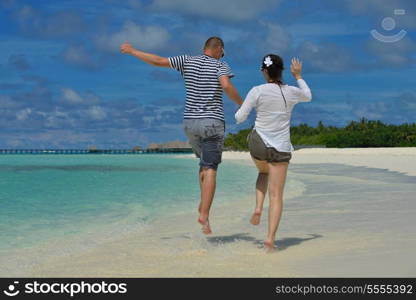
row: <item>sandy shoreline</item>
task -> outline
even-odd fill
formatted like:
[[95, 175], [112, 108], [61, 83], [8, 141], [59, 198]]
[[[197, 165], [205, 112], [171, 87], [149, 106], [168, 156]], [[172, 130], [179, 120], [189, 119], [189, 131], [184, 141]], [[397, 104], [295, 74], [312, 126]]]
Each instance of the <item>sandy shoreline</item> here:
[[[38, 277], [250, 277], [374, 277], [416, 276], [416, 265], [413, 258], [416, 247], [413, 216], [416, 209], [408, 195], [413, 186], [410, 176], [416, 176], [416, 148], [380, 148], [376, 149], [301, 149], [294, 153], [292, 162], [293, 172], [306, 164], [338, 164], [333, 166], [343, 172], [342, 165], [367, 167], [375, 179], [367, 182], [365, 176], [349, 177], [309, 174], [301, 174], [306, 184], [319, 176], [322, 186], [336, 186], [334, 192], [319, 191], [319, 187], [307, 187], [307, 192], [313, 194], [303, 202], [301, 195], [287, 193], [284, 215], [279, 231], [278, 242], [279, 251], [267, 255], [260, 248], [266, 232], [266, 216], [258, 227], [251, 226], [248, 222], [254, 203], [253, 196], [227, 203], [214, 202], [211, 219], [214, 235], [207, 237], [200, 233], [196, 220], [196, 213], [183, 213], [169, 216], [153, 222], [142, 231], [82, 253], [56, 257], [36, 266], [28, 273], [19, 275]], [[378, 186], [386, 191], [378, 194], [400, 195], [402, 186], [408, 189], [401, 202], [402, 209], [394, 211], [396, 204], [388, 199], [378, 199], [379, 195], [371, 201], [366, 201], [378, 192]], [[252, 165], [247, 152], [225, 152], [222, 160]], [[347, 186], [353, 191], [358, 186], [361, 190], [355, 195], [362, 195], [363, 201], [356, 196], [349, 199], [347, 193], [336, 194]], [[365, 173], [366, 169], [347, 169], [347, 172]], [[390, 175], [393, 181], [378, 179], [383, 174]], [[325, 205], [313, 206], [316, 198]], [[378, 167], [394, 172], [377, 171]], [[336, 204], [332, 197], [341, 202]], [[389, 191], [396, 186], [397, 190]]]
[[[294, 152], [291, 163], [298, 164], [334, 163], [355, 166], [362, 166], [372, 168], [376, 168], [385, 169], [402, 173], [412, 176], [416, 176], [416, 147], [404, 147], [402, 148], [346, 148], [342, 149], [334, 148], [320, 148], [300, 149]], [[223, 153], [223, 160], [243, 160], [251, 162], [249, 152], [235, 152], [229, 151]]]

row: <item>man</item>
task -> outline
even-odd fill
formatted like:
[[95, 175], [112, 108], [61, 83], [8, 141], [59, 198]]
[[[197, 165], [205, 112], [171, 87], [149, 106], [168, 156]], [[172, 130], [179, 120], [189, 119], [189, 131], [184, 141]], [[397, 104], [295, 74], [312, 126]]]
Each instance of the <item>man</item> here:
[[125, 43], [120, 46], [121, 52], [130, 54], [147, 63], [155, 66], [173, 68], [180, 72], [185, 81], [186, 91], [186, 101], [184, 113], [184, 129], [194, 152], [200, 160], [199, 180], [201, 193], [198, 222], [202, 225], [202, 230], [204, 234], [212, 233], [209, 222], [209, 214], [216, 187], [216, 178], [217, 168], [221, 161], [224, 139], [224, 114], [222, 98], [223, 89], [229, 98], [239, 105], [243, 102], [238, 92], [229, 79], [233, 76], [230, 68], [226, 62], [220, 60], [224, 55], [224, 43], [220, 37], [211, 37], [206, 41], [203, 51], [203, 55], [194, 56], [184, 55], [166, 58], [134, 49], [129, 43]]

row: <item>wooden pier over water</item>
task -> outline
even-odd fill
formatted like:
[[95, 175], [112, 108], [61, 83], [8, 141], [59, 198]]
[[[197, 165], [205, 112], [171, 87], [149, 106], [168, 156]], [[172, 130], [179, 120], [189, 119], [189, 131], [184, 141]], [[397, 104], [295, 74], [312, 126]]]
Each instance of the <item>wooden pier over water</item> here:
[[0, 149], [0, 154], [152, 154], [185, 153], [192, 153], [192, 149], [188, 148], [156, 148], [154, 149], [145, 149], [141, 150], [127, 149]]

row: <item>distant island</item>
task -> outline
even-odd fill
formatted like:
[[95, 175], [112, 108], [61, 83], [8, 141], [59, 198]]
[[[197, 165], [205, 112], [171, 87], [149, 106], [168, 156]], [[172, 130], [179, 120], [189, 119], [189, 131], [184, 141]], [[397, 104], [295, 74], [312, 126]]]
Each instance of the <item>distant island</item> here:
[[[346, 127], [325, 126], [321, 120], [316, 127], [311, 127], [306, 124], [291, 127], [291, 141], [295, 148], [316, 147], [339, 148], [348, 148], [389, 147], [416, 147], [416, 123], [396, 125], [385, 124], [380, 121], [374, 121], [363, 118], [358, 122], [352, 120]], [[225, 140], [225, 148], [229, 150], [233, 150], [248, 151], [247, 136], [251, 129], [244, 129], [235, 134], [229, 133]]]

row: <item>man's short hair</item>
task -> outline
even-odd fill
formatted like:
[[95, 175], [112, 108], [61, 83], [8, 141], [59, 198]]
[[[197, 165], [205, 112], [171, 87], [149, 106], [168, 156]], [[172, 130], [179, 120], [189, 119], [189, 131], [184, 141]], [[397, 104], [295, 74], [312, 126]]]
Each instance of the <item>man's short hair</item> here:
[[205, 42], [204, 49], [208, 49], [208, 48], [212, 49], [220, 47], [224, 48], [224, 43], [222, 39], [218, 37], [214, 36], [215, 37], [211, 37]]

